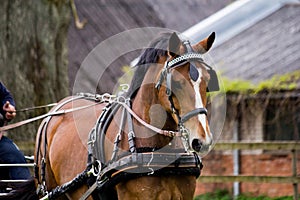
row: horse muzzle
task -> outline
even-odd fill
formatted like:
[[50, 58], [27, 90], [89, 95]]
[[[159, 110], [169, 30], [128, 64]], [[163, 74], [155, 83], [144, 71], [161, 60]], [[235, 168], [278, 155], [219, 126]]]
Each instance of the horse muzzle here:
[[191, 145], [192, 149], [197, 152], [200, 152], [201, 148], [203, 144], [200, 139], [193, 139]]
[[205, 153], [209, 151], [210, 149], [210, 147], [212, 143], [211, 141], [209, 144], [204, 143], [199, 139], [194, 139], [191, 141], [191, 145], [190, 145], [195, 152], [200, 153]]
[[[190, 125], [187, 125], [186, 129], [189, 134], [189, 145], [192, 150], [198, 153], [203, 153], [208, 152], [212, 143], [212, 139], [211, 134], [209, 130], [205, 131], [205, 135], [203, 139], [196, 137], [194, 136], [198, 135], [199, 129], [199, 127], [197, 131], [197, 128], [195, 126], [191, 125], [192, 121], [191, 123], [190, 121]], [[203, 115], [207, 116], [207, 110], [204, 108], [198, 108], [196, 109], [191, 111], [181, 117], [180, 124], [182, 125], [190, 120], [191, 118], [202, 114]], [[204, 130], [205, 130], [205, 127], [200, 128]], [[194, 134], [191, 133], [194, 132]], [[190, 131], [193, 130], [195, 131]]]

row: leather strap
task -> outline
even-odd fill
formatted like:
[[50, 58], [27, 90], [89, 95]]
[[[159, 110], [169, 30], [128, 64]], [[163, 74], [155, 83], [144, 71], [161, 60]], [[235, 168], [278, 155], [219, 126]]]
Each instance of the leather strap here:
[[121, 103], [120, 101], [120, 103], [134, 118], [140, 123], [144, 126], [153, 131], [159, 134], [161, 134], [169, 137], [180, 136], [181, 136], [181, 133], [178, 131], [163, 130], [151, 125], [147, 123], [138, 116], [136, 114], [133, 110], [124, 103]]
[[181, 118], [180, 123], [184, 123], [190, 119], [191, 117], [196, 116], [200, 114], [204, 114], [207, 115], [207, 110], [204, 108], [198, 108], [196, 109], [191, 111], [186, 114]]
[[88, 108], [96, 105], [100, 103], [94, 103], [96, 104], [86, 105], [88, 106], [83, 106], [75, 108], [63, 110], [60, 110], [52, 112], [47, 113], [43, 115], [42, 115], [32, 118], [22, 121], [12, 124], [7, 125], [2, 127], [0, 127], [0, 132], [3, 131], [5, 131], [16, 128], [21, 126], [38, 120], [43, 119], [50, 116], [55, 116], [64, 114], [80, 110]]
[[81, 196], [79, 200], [86, 200], [94, 191], [97, 187], [98, 186], [98, 182], [96, 180], [95, 183]]

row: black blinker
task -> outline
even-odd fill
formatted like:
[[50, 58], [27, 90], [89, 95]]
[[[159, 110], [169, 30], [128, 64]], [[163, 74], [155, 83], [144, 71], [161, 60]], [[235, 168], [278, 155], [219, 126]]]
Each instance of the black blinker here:
[[196, 67], [191, 63], [190, 64], [190, 71], [189, 69], [190, 76], [193, 81], [197, 81], [199, 77], [199, 73]]
[[220, 88], [219, 87], [218, 78], [216, 73], [215, 70], [211, 69], [210, 69], [207, 71], [210, 75], [210, 80], [208, 84], [207, 91], [208, 92], [220, 91], [219, 90]]

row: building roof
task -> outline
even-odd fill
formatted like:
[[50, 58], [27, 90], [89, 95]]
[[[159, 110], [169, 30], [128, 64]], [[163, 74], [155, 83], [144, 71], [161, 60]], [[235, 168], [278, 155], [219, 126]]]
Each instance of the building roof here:
[[[300, 69], [300, 5], [299, 1], [281, 0], [270, 1], [260, 0], [243, 1], [239, 1], [222, 10], [183, 33], [193, 38], [204, 37], [203, 32], [207, 31], [211, 31], [216, 27], [216, 39], [217, 43], [210, 52], [215, 67], [220, 71], [222, 75], [230, 79], [238, 79], [250, 81], [254, 84], [270, 79], [275, 75], [281, 75], [294, 72]], [[300, 80], [297, 80], [298, 88], [300, 88]], [[199, 29], [195, 32], [197, 25]], [[250, 18], [250, 22], [246, 21]], [[256, 17], [253, 20], [252, 16]]]
[[[233, 0], [212, 0], [208, 1], [188, 0], [183, 3], [182, 0], [94, 0], [84, 0], [86, 1], [75, 0], [78, 13], [80, 19], [86, 19], [88, 24], [81, 30], [76, 29], [73, 20], [70, 26], [68, 35], [69, 55], [69, 74], [71, 89], [78, 69], [85, 58], [99, 43], [114, 35], [129, 29], [145, 27], [164, 27], [178, 31], [182, 31], [207, 17], [230, 3]], [[135, 52], [123, 56], [116, 60], [107, 70], [105, 75], [100, 82], [106, 84], [101, 84], [98, 93], [111, 92], [116, 81], [123, 73], [120, 68], [125, 65], [129, 65], [133, 58], [137, 57], [140, 52]], [[102, 68], [107, 66], [98, 66]]]
[[198, 23], [207, 17], [213, 14], [219, 10], [232, 3], [234, 1], [232, 0], [185, 0], [183, 4], [182, 0], [145, 0], [153, 9], [160, 20], [164, 22], [165, 27], [181, 32]]
[[[70, 85], [72, 87], [77, 71], [86, 57], [96, 46], [109, 37], [126, 30], [139, 27], [150, 26], [160, 27], [165, 25], [161, 20], [153, 16], [154, 11], [151, 6], [148, 5], [139, 0], [89, 0], [81, 1], [77, 0], [75, 1], [78, 13], [80, 19], [86, 19], [87, 23], [84, 28], [80, 30], [75, 27], [73, 19], [69, 29], [68, 35], [69, 55], [69, 71]], [[112, 89], [117, 78], [122, 75], [121, 66], [127, 65], [137, 55], [128, 55], [121, 57], [112, 64], [114, 67], [109, 67], [106, 71], [104, 80], [99, 81], [107, 84], [102, 84], [98, 92], [111, 92]], [[99, 67], [107, 67], [105, 66], [101, 66], [99, 63]]]

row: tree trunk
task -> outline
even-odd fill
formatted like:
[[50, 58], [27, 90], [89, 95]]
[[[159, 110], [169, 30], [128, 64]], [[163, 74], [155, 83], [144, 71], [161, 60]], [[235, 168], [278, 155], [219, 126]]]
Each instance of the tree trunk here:
[[[4, 83], [14, 96], [17, 106], [17, 110], [24, 108], [52, 103], [68, 95], [67, 54], [67, 32], [71, 17], [69, 4], [69, 0], [2, 0], [0, 7], [0, 80]], [[8, 136], [16, 141], [29, 141], [34, 142], [38, 123], [33, 123], [22, 127], [8, 131]], [[17, 117], [13, 122], [20, 121], [43, 113], [46, 110], [36, 110], [29, 112], [18, 112]]]

